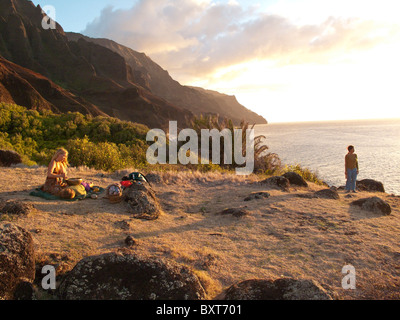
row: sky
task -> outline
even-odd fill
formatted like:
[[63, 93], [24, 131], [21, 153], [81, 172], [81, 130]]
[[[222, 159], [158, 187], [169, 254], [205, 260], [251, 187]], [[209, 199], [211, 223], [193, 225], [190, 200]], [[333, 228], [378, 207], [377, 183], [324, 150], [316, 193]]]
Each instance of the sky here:
[[83, 1], [33, 0], [34, 4], [51, 5], [56, 9], [56, 20], [67, 31], [79, 32], [92, 37], [108, 38], [145, 54], [169, 72], [172, 77], [184, 85], [198, 86], [236, 96], [241, 104], [263, 116], [271, 123], [280, 122], [386, 118], [400, 118], [400, 91], [397, 84], [400, 73], [400, 20], [398, 16], [400, 5], [397, 0], [251, 0], [87, 0]]

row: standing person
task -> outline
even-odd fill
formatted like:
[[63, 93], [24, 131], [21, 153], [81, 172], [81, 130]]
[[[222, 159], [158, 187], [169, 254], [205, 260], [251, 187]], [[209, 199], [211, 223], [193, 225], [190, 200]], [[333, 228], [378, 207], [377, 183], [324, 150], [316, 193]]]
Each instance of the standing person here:
[[61, 147], [55, 154], [51, 160], [48, 167], [47, 176], [45, 183], [42, 190], [57, 196], [59, 196], [61, 191], [67, 187], [67, 184], [63, 181], [67, 179], [68, 156], [68, 151]]
[[359, 173], [359, 169], [357, 153], [356, 155], [354, 146], [350, 145], [348, 148], [348, 153], [345, 157], [345, 175], [347, 180], [346, 185], [346, 193], [347, 193], [351, 192], [356, 193], [356, 184], [357, 176]]

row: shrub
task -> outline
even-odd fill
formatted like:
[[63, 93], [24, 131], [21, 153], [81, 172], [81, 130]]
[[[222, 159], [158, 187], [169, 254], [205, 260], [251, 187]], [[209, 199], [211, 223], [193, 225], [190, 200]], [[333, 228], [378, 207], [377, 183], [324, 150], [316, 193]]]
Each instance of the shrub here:
[[255, 172], [258, 173], [263, 173], [269, 175], [275, 174], [276, 172], [280, 170], [282, 165], [281, 161], [279, 157], [276, 153], [267, 153], [269, 154], [258, 156], [255, 160]]
[[69, 161], [72, 166], [85, 166], [99, 170], [112, 171], [120, 169], [124, 167], [125, 163], [121, 156], [119, 149], [115, 144], [106, 142], [100, 143], [94, 143], [90, 141], [89, 141], [88, 137], [81, 139], [70, 140], [65, 148], [69, 151]]
[[0, 149], [14, 150], [20, 154], [24, 164], [30, 165], [35, 164], [48, 165], [55, 151], [62, 146], [70, 148], [70, 163], [77, 166], [84, 165], [98, 169], [108, 171], [121, 168], [127, 165], [139, 164], [144, 165], [146, 160], [147, 143], [145, 139], [148, 129], [145, 125], [138, 124], [109, 117], [93, 117], [89, 115], [83, 115], [77, 112], [70, 112], [63, 114], [55, 114], [48, 110], [38, 111], [11, 104], [0, 103]]
[[[232, 133], [232, 146], [234, 146], [234, 129], [236, 129], [232, 121], [227, 119], [221, 119], [217, 116], [210, 116], [205, 117], [205, 116], [196, 117], [191, 121], [192, 128], [196, 131], [199, 136], [201, 136], [201, 130], [206, 129], [211, 130], [216, 129], [220, 132], [226, 129], [230, 130]], [[266, 137], [261, 135], [254, 138], [254, 150], [255, 172], [262, 172], [266, 170], [272, 170], [273, 167], [271, 154], [265, 155], [265, 151], [269, 149], [265, 142]], [[250, 128], [249, 123], [242, 121], [238, 129], [242, 129], [242, 149], [241, 151], [244, 156], [246, 152], [246, 131], [254, 128], [254, 125]], [[235, 169], [236, 164], [229, 165], [224, 163], [225, 150], [224, 146], [225, 140], [222, 140], [220, 151], [219, 162], [222, 168], [229, 169]], [[209, 150], [209, 154], [212, 155], [212, 143], [210, 138]], [[234, 148], [232, 148], [232, 159], [234, 159]], [[199, 145], [199, 150], [201, 149], [201, 145]]]
[[317, 173], [312, 171], [308, 168], [303, 168], [300, 164], [297, 164], [293, 165], [285, 165], [281, 170], [281, 174], [284, 174], [288, 172], [294, 172], [298, 174], [302, 177], [307, 181], [315, 183], [319, 185], [325, 185], [325, 183], [319, 178]]

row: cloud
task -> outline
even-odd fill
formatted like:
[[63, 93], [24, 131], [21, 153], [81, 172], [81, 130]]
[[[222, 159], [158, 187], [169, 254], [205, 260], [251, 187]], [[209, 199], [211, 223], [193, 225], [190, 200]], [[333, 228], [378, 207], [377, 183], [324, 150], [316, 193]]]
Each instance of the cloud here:
[[99, 17], [87, 25], [83, 33], [89, 36], [109, 38], [140, 52], [144, 52], [164, 68], [171, 72], [174, 77], [183, 82], [213, 74], [216, 70], [253, 60], [272, 60], [277, 64], [288, 65], [306, 63], [324, 63], [353, 51], [365, 50], [398, 35], [398, 26], [356, 18], [329, 17], [321, 23], [298, 25], [282, 15], [262, 13], [257, 7], [243, 7], [236, 0], [223, 3], [204, 0], [140, 0], [130, 10], [115, 10], [111, 7], [105, 8]]

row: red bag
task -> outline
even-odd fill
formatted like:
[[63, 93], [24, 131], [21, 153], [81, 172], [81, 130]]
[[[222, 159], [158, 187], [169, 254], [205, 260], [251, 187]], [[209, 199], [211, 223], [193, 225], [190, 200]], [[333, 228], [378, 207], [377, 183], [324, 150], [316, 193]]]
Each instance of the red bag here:
[[131, 186], [132, 186], [133, 183], [130, 181], [122, 181], [121, 184], [123, 187], [127, 188]]

